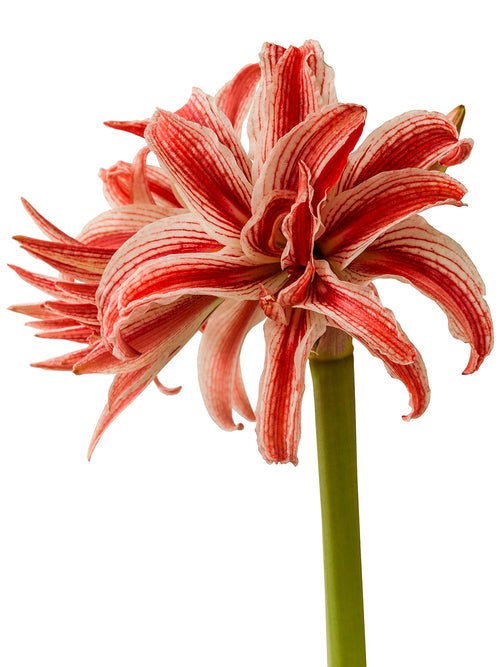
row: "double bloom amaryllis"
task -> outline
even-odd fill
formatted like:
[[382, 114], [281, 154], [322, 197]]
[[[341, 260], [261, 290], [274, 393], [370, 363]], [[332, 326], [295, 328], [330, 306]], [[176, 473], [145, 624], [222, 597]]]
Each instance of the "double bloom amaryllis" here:
[[[440, 204], [460, 205], [466, 189], [442, 170], [469, 157], [472, 140], [459, 140], [453, 115], [415, 111], [396, 117], [373, 132], [354, 150], [364, 126], [366, 110], [358, 105], [337, 103], [331, 68], [325, 64], [320, 46], [311, 40], [299, 48], [264, 44], [259, 65], [247, 66], [213, 98], [196, 89], [187, 104], [175, 113], [160, 110], [148, 121], [112, 124], [142, 135], [158, 159], [161, 168], [146, 165], [147, 147], [140, 151], [133, 164], [121, 163], [101, 174], [112, 209], [91, 222], [75, 240], [59, 230], [27, 206], [51, 241], [18, 237], [24, 248], [62, 272], [57, 280], [18, 269], [20, 275], [56, 297], [56, 301], [13, 308], [36, 317], [43, 336], [86, 342], [88, 347], [38, 365], [43, 367], [115, 374], [108, 402], [92, 439], [91, 452], [107, 425], [153, 380], [168, 393], [157, 379], [158, 372], [201, 327], [203, 331], [199, 352], [199, 379], [206, 406], [213, 419], [224, 429], [242, 428], [233, 421], [233, 408], [248, 419], [255, 419], [259, 448], [267, 462], [296, 462], [306, 361], [327, 328], [340, 329], [363, 343], [410, 390], [412, 418], [421, 415], [428, 403], [429, 391], [424, 363], [399, 326], [392, 312], [382, 305], [372, 281], [381, 276], [408, 281], [439, 304], [447, 314], [452, 335], [471, 344], [471, 356], [464, 373], [474, 372], [492, 347], [492, 327], [481, 278], [463, 249], [416, 214]], [[240, 351], [247, 332], [265, 317], [266, 355], [255, 416], [244, 389], [239, 366]], [[244, 151], [239, 134], [250, 105], [248, 122], [249, 152]]]
[[[147, 143], [131, 164], [122, 161], [101, 174], [111, 209], [93, 220], [73, 239], [25, 204], [49, 241], [18, 237], [24, 249], [61, 272], [54, 278], [14, 267], [21, 277], [56, 298], [41, 303], [13, 306], [14, 310], [32, 316], [41, 336], [85, 343], [84, 348], [35, 365], [52, 369], [115, 374], [106, 406], [92, 438], [90, 454], [109, 423], [153, 380], [165, 394], [179, 391], [162, 386], [157, 374], [197, 331], [203, 331], [199, 351], [199, 383], [209, 414], [225, 430], [242, 428], [233, 420], [233, 410], [256, 423], [259, 448], [267, 462], [296, 462], [306, 361], [310, 358], [315, 397], [324, 553], [328, 652], [330, 667], [362, 667], [366, 665], [357, 488], [352, 336], [364, 344], [409, 391], [411, 410], [406, 419], [422, 415], [430, 399], [424, 361], [378, 296], [372, 280], [386, 276], [409, 282], [438, 303], [447, 315], [452, 335], [470, 344], [472, 353], [464, 373], [473, 373], [492, 349], [492, 324], [480, 275], [461, 247], [418, 216], [424, 209], [443, 204], [461, 205], [466, 189], [444, 171], [468, 158], [473, 141], [457, 137], [464, 108], [445, 114], [417, 111], [402, 114], [378, 128], [355, 150], [366, 120], [363, 106], [337, 103], [332, 71], [316, 42], [309, 41], [299, 48], [264, 44], [259, 65], [245, 66], [213, 99], [196, 88], [186, 105], [175, 113], [159, 110], [149, 120], [109, 124], [145, 137]], [[255, 414], [246, 394], [240, 371], [240, 352], [248, 331], [265, 318], [266, 355]], [[244, 151], [239, 135], [248, 114], [249, 152]], [[156, 154], [160, 167], [146, 165], [148, 152]]]

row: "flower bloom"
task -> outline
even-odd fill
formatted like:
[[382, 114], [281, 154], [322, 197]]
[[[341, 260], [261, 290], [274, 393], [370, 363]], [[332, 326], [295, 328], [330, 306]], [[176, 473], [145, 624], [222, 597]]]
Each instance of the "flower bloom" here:
[[[108, 403], [94, 435], [91, 450], [108, 424], [147, 384], [201, 326], [203, 331], [199, 352], [199, 381], [205, 404], [213, 419], [224, 429], [242, 428], [233, 420], [233, 409], [249, 419], [255, 418], [241, 380], [239, 360], [242, 344], [249, 330], [264, 318], [266, 354], [255, 415], [259, 449], [268, 462], [297, 462], [301, 403], [307, 358], [329, 326], [343, 331], [363, 343], [409, 391], [411, 410], [407, 418], [420, 416], [428, 405], [429, 389], [423, 360], [401, 329], [392, 312], [382, 305], [372, 281], [381, 276], [407, 281], [438, 303], [447, 315], [452, 335], [470, 344], [472, 353], [464, 373], [474, 372], [492, 348], [492, 326], [480, 276], [461, 246], [433, 228], [418, 214], [434, 205], [461, 205], [466, 188], [441, 170], [465, 161], [472, 149], [472, 140], [460, 140], [452, 118], [435, 112], [413, 111], [397, 117], [378, 128], [355, 150], [365, 123], [365, 108], [336, 101], [333, 70], [325, 64], [319, 44], [310, 40], [299, 48], [264, 44], [259, 69], [253, 64], [242, 70], [214, 99], [195, 88], [189, 102], [176, 113], [159, 110], [148, 121], [111, 124], [144, 136], [163, 171], [144, 166], [144, 152], [139, 156], [141, 178], [123, 165], [105, 175], [108, 198], [119, 207], [148, 206], [158, 215], [127, 236], [118, 232], [110, 257], [95, 220], [77, 241], [87, 249], [89, 236], [99, 240], [101, 280], [70, 272], [71, 284], [91, 298], [93, 343], [77, 358], [73, 371], [116, 373]], [[50, 252], [24, 240], [25, 247], [65, 273], [67, 268], [48, 260]], [[248, 119], [249, 153], [243, 149], [239, 132], [251, 101], [252, 105]], [[131, 177], [136, 198], [131, 205], [126, 198]], [[79, 261], [78, 250], [72, 245], [72, 262]]]

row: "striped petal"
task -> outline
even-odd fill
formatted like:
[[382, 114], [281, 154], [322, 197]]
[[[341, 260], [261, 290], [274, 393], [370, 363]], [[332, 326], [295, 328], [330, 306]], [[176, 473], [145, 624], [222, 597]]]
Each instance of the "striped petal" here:
[[490, 353], [493, 343], [493, 327], [489, 309], [483, 297], [485, 291], [483, 282], [476, 268], [461, 246], [449, 237], [436, 230], [419, 217], [415, 216], [394, 227], [383, 235], [350, 265], [349, 270], [359, 279], [370, 280], [380, 277], [392, 277], [409, 282], [427, 296], [435, 300], [448, 317], [450, 331], [453, 336], [471, 345], [471, 355], [464, 373], [471, 373], [478, 369], [485, 357]]
[[302, 161], [311, 173], [311, 184], [315, 193], [313, 205], [317, 206], [324, 198], [327, 191], [332, 187], [343, 171], [349, 154], [355, 146], [363, 128], [366, 112], [365, 108], [355, 105], [335, 104], [324, 108], [317, 113], [310, 114], [308, 118], [279, 140], [270, 153], [260, 176], [255, 185], [252, 197], [252, 205], [254, 210], [265, 195], [274, 190], [296, 190], [299, 177], [299, 162]]
[[86, 245], [117, 250], [130, 238], [137, 232], [147, 225], [164, 218], [185, 213], [185, 209], [147, 204], [131, 204], [114, 208], [101, 214], [85, 225], [82, 231], [78, 236], [78, 240]]
[[207, 410], [214, 421], [224, 430], [234, 430], [243, 428], [242, 424], [235, 425], [232, 413], [234, 401], [234, 392], [241, 350], [245, 337], [252, 327], [265, 317], [257, 301], [246, 301], [236, 302], [232, 300], [226, 300], [208, 320], [203, 332], [198, 355], [198, 373], [200, 388]]
[[170, 175], [184, 200], [192, 210], [199, 214], [210, 234], [216, 239], [227, 245], [238, 247], [241, 229], [251, 215], [250, 206], [251, 187], [230, 149], [220, 143], [213, 131], [168, 112], [159, 111], [153, 123], [148, 126], [146, 137], [148, 143], [157, 156], [160, 163]]
[[187, 104], [177, 111], [176, 115], [180, 116], [186, 120], [210, 129], [214, 132], [219, 142], [230, 150], [234, 157], [239, 167], [247, 180], [251, 180], [251, 163], [238, 138], [229, 120], [216, 105], [214, 98], [207, 95], [198, 88], [193, 88], [192, 94]]
[[362, 342], [375, 353], [381, 353], [391, 361], [402, 364], [410, 363], [415, 360], [415, 350], [401, 330], [392, 312], [382, 305], [375, 291], [368, 286], [364, 287], [340, 280], [332, 271], [328, 263], [322, 259], [315, 262], [316, 278], [311, 292], [305, 299], [302, 306], [331, 318], [335, 326]]
[[[104, 186], [104, 193], [107, 200], [112, 207], [127, 205], [133, 203], [133, 164], [126, 162], [120, 161], [108, 169], [101, 169], [98, 176], [102, 179]], [[182, 206], [172, 189], [170, 181], [164, 171], [155, 166], [145, 165], [144, 170], [144, 174], [148, 188], [153, 198], [155, 204], [162, 206], [177, 207]]]
[[305, 372], [308, 356], [315, 342], [326, 330], [325, 318], [314, 313], [299, 308], [293, 310], [289, 324], [282, 324], [270, 319], [266, 320], [264, 327], [266, 343], [266, 355], [264, 369], [260, 383], [258, 406], [256, 411], [257, 421], [256, 428], [259, 450], [267, 463], [298, 463], [297, 452], [300, 436], [300, 419], [302, 398], [305, 386]]
[[84, 282], [94, 282], [99, 279], [113, 254], [113, 250], [86, 246], [78, 242], [71, 243], [60, 243], [41, 240], [23, 236], [17, 236], [13, 239], [18, 241], [23, 249], [27, 250], [33, 256], [44, 261], [49, 265], [67, 275]]
[[260, 78], [260, 68], [258, 64], [251, 64], [244, 67], [227, 83], [219, 90], [215, 96], [215, 101], [217, 105], [230, 120], [238, 137], [241, 135], [242, 126], [245, 118], [250, 108], [251, 103]]
[[342, 269], [358, 254], [372, 243], [374, 239], [387, 229], [408, 216], [434, 206], [446, 204], [462, 205], [460, 201], [466, 192], [465, 186], [449, 176], [437, 171], [427, 171], [419, 169], [403, 169], [398, 171], [382, 172], [337, 196], [327, 200], [320, 214], [327, 230], [317, 244], [324, 256], [334, 259], [335, 263]]
[[410, 111], [387, 122], [370, 134], [362, 144], [349, 158], [344, 172], [336, 187], [337, 192], [352, 188], [357, 184], [381, 172], [412, 167], [417, 168], [428, 168], [438, 161], [449, 166], [467, 159], [473, 144], [470, 139], [459, 141], [456, 126], [442, 114], [436, 112]]
[[22, 204], [37, 225], [46, 236], [54, 241], [64, 243], [75, 244], [79, 243], [75, 239], [68, 235], [51, 223], [38, 212], [28, 201], [21, 197]]
[[[90, 444], [88, 456], [90, 458], [99, 440], [107, 427], [156, 377], [161, 370], [193, 336], [199, 329], [208, 316], [218, 304], [212, 297], [197, 300], [196, 307], [186, 308], [185, 304], [175, 312], [171, 310], [168, 318], [158, 318], [155, 323], [156, 328], [153, 338], [149, 340], [148, 365], [116, 375], [109, 392], [107, 403], [96, 427]], [[126, 368], [133, 369], [130, 363]], [[140, 332], [145, 333], [143, 328]]]

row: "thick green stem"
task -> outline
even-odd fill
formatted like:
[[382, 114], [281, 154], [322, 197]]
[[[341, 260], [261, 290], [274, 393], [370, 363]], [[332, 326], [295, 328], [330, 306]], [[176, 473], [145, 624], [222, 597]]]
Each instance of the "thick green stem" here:
[[350, 338], [338, 330], [331, 329], [320, 342], [315, 353], [309, 358], [314, 388], [323, 537], [327, 636], [328, 667], [366, 667], [366, 659], [363, 602], [357, 475], [354, 378], [352, 343]]

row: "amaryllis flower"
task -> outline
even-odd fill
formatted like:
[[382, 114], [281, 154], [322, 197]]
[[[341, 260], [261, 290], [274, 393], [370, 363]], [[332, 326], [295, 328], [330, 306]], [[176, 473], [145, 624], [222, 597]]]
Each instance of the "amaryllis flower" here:
[[[137, 191], [150, 207], [178, 206], [145, 225], [113, 247], [113, 256], [100, 257], [102, 276], [91, 283], [95, 341], [73, 364], [73, 371], [116, 373], [107, 405], [92, 439], [91, 451], [109, 422], [154, 379], [160, 370], [201, 326], [203, 332], [199, 352], [199, 383], [209, 413], [223, 429], [242, 428], [233, 418], [233, 408], [247, 419], [255, 418], [241, 380], [239, 360], [242, 344], [249, 330], [265, 317], [266, 355], [255, 416], [259, 449], [268, 462], [296, 462], [306, 360], [327, 328], [337, 328], [360, 341], [385, 364], [390, 374], [404, 382], [410, 394], [411, 412], [406, 418], [421, 416], [429, 401], [429, 388], [422, 358], [404, 334], [391, 311], [382, 305], [372, 281], [385, 276], [407, 281], [437, 302], [448, 316], [451, 334], [472, 346], [466, 373], [475, 371], [492, 347], [492, 326], [481, 279], [468, 256], [459, 245], [427, 224], [419, 214], [430, 207], [447, 204], [461, 206], [466, 188], [442, 170], [466, 160], [472, 147], [472, 140], [460, 140], [453, 119], [436, 112], [413, 111], [397, 117], [377, 129], [355, 150], [365, 123], [366, 110], [359, 105], [338, 103], [333, 83], [334, 77], [317, 42], [308, 41], [300, 48], [264, 44], [259, 67], [248, 65], [214, 99], [196, 88], [187, 104], [175, 113], [159, 110], [149, 120], [111, 124], [144, 136], [163, 171], [150, 168]], [[126, 165], [104, 174], [108, 198], [124, 207], [131, 177]], [[55, 264], [49, 251], [24, 240], [24, 246], [66, 274], [67, 265]], [[248, 153], [240, 141], [241, 126], [250, 104]], [[88, 276], [69, 272], [70, 276], [87, 290]], [[78, 262], [78, 251], [71, 245], [71, 257]]]
[[[472, 147], [471, 140], [459, 140], [456, 126], [443, 114], [419, 111], [404, 114], [379, 127], [353, 152], [363, 129], [366, 112], [362, 106], [337, 103], [332, 76], [316, 43], [308, 42], [300, 48], [265, 45], [261, 54], [261, 80], [248, 121], [251, 154], [247, 154], [230, 124], [213, 99], [196, 89], [181, 114], [159, 110], [145, 128], [145, 137], [190, 213], [145, 227], [118, 251], [105, 271], [97, 295], [103, 337], [116, 355], [125, 358], [141, 352], [127, 341], [127, 329], [155, 308], [177, 303], [178, 298], [218, 297], [224, 301], [205, 324], [199, 355], [200, 384], [209, 413], [223, 429], [239, 428], [233, 420], [241, 345], [249, 329], [263, 316], [267, 350], [256, 412], [259, 449], [268, 462], [296, 462], [300, 430], [300, 409], [307, 358], [328, 326], [338, 328], [362, 342], [410, 391], [411, 411], [407, 418], [420, 416], [428, 405], [429, 391], [423, 360], [398, 325], [393, 313], [383, 306], [371, 280], [389, 276], [410, 282], [444, 308], [453, 335], [472, 345], [466, 374], [476, 370], [492, 346], [491, 322], [480, 277], [464, 251], [452, 240], [430, 227], [418, 214], [430, 207], [445, 204], [459, 206], [467, 190], [457, 181], [433, 166], [451, 167], [467, 158]], [[219, 246], [205, 250], [209, 238]]]

